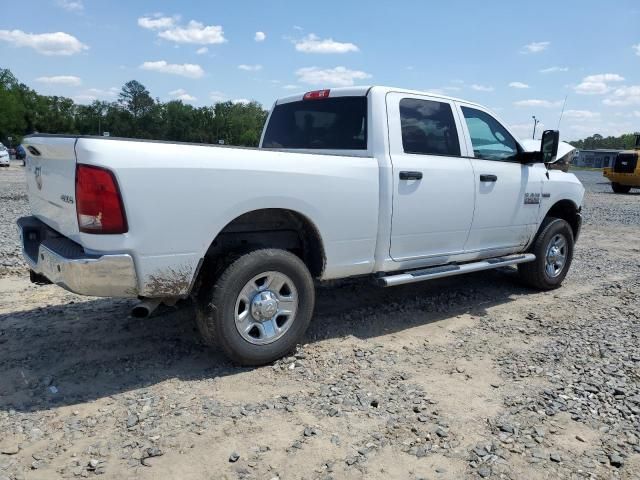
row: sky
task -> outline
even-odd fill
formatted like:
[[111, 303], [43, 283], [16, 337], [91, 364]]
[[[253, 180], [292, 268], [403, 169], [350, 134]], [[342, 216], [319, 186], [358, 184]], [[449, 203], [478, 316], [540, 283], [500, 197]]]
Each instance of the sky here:
[[9, 69], [22, 81], [42, 94], [67, 96], [82, 104], [96, 99], [114, 101], [123, 83], [135, 78], [163, 101], [177, 99], [198, 106], [225, 100], [240, 101], [256, 100], [269, 109], [276, 98], [320, 88], [354, 85], [383, 85], [436, 92], [480, 103], [494, 110], [522, 139], [532, 135], [534, 114], [542, 123], [537, 128], [557, 128], [564, 103], [560, 128], [563, 139], [572, 140], [595, 134], [614, 135], [640, 130], [640, 2], [636, 0], [579, 0], [522, 2], [513, 0], [381, 1], [344, 0], [315, 2], [279, 0], [230, 1], [96, 0], [0, 0], [0, 67]]

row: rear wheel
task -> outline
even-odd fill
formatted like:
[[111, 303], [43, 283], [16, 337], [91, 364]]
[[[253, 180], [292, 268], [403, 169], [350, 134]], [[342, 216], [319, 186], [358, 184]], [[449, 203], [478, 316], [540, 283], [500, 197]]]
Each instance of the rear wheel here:
[[618, 193], [628, 193], [631, 189], [631, 187], [626, 185], [622, 185], [616, 182], [612, 182], [611, 184], [613, 192]]
[[574, 246], [574, 239], [573, 232], [569, 224], [565, 220], [551, 217], [547, 217], [543, 222], [532, 248], [532, 253], [536, 255], [536, 260], [518, 265], [520, 277], [529, 286], [542, 290], [549, 290], [559, 287], [566, 276], [572, 261]]
[[311, 320], [315, 299], [313, 280], [305, 264], [292, 253], [277, 249], [261, 249], [241, 256], [232, 261], [211, 284], [202, 286], [197, 309], [197, 324], [207, 344], [215, 341], [233, 361], [243, 365], [259, 365], [271, 362], [289, 353], [301, 340]]

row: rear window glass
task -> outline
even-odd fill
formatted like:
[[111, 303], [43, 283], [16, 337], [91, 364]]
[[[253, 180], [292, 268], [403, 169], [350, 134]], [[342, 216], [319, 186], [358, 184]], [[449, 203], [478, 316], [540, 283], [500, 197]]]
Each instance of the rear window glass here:
[[271, 114], [263, 142], [262, 148], [322, 149], [345, 150], [367, 150], [367, 97], [358, 96], [356, 97], [340, 97], [315, 100], [297, 101], [276, 106]]

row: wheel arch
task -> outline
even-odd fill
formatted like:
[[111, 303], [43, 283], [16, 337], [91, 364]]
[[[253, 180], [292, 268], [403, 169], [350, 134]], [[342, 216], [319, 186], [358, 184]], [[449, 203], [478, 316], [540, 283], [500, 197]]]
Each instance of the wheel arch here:
[[212, 241], [207, 249], [195, 279], [193, 291], [197, 292], [204, 279], [218, 273], [228, 257], [245, 253], [258, 248], [280, 248], [291, 252], [298, 256], [305, 264], [314, 278], [321, 278], [326, 264], [326, 256], [323, 241], [319, 230], [313, 221], [307, 216], [297, 211], [286, 208], [258, 208], [238, 215], [221, 229]]
[[578, 238], [581, 226], [581, 214], [580, 216], [581, 208], [575, 202], [569, 199], [562, 199], [553, 204], [547, 211], [543, 218], [553, 217], [563, 219], [570, 225], [574, 236], [574, 241]]

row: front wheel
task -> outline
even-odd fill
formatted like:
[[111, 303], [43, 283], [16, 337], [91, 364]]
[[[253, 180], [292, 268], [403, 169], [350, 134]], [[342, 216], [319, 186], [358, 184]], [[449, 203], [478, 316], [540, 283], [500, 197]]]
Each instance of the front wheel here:
[[197, 307], [197, 323], [203, 337], [208, 344], [213, 339], [233, 361], [242, 365], [262, 365], [273, 361], [292, 351], [302, 338], [311, 320], [315, 301], [315, 292], [312, 278], [305, 264], [292, 253], [277, 249], [260, 249], [241, 256], [230, 263], [211, 285], [203, 285]]
[[573, 232], [568, 222], [562, 219], [548, 217], [543, 222], [532, 248], [532, 253], [536, 255], [536, 260], [518, 265], [519, 274], [524, 283], [531, 287], [543, 290], [549, 290], [559, 287], [566, 276], [572, 262], [574, 247], [574, 239]]
[[613, 192], [616, 193], [621, 193], [626, 194], [624, 193], [629, 193], [631, 189], [631, 186], [626, 185], [622, 185], [616, 182], [612, 182], [611, 184]]

